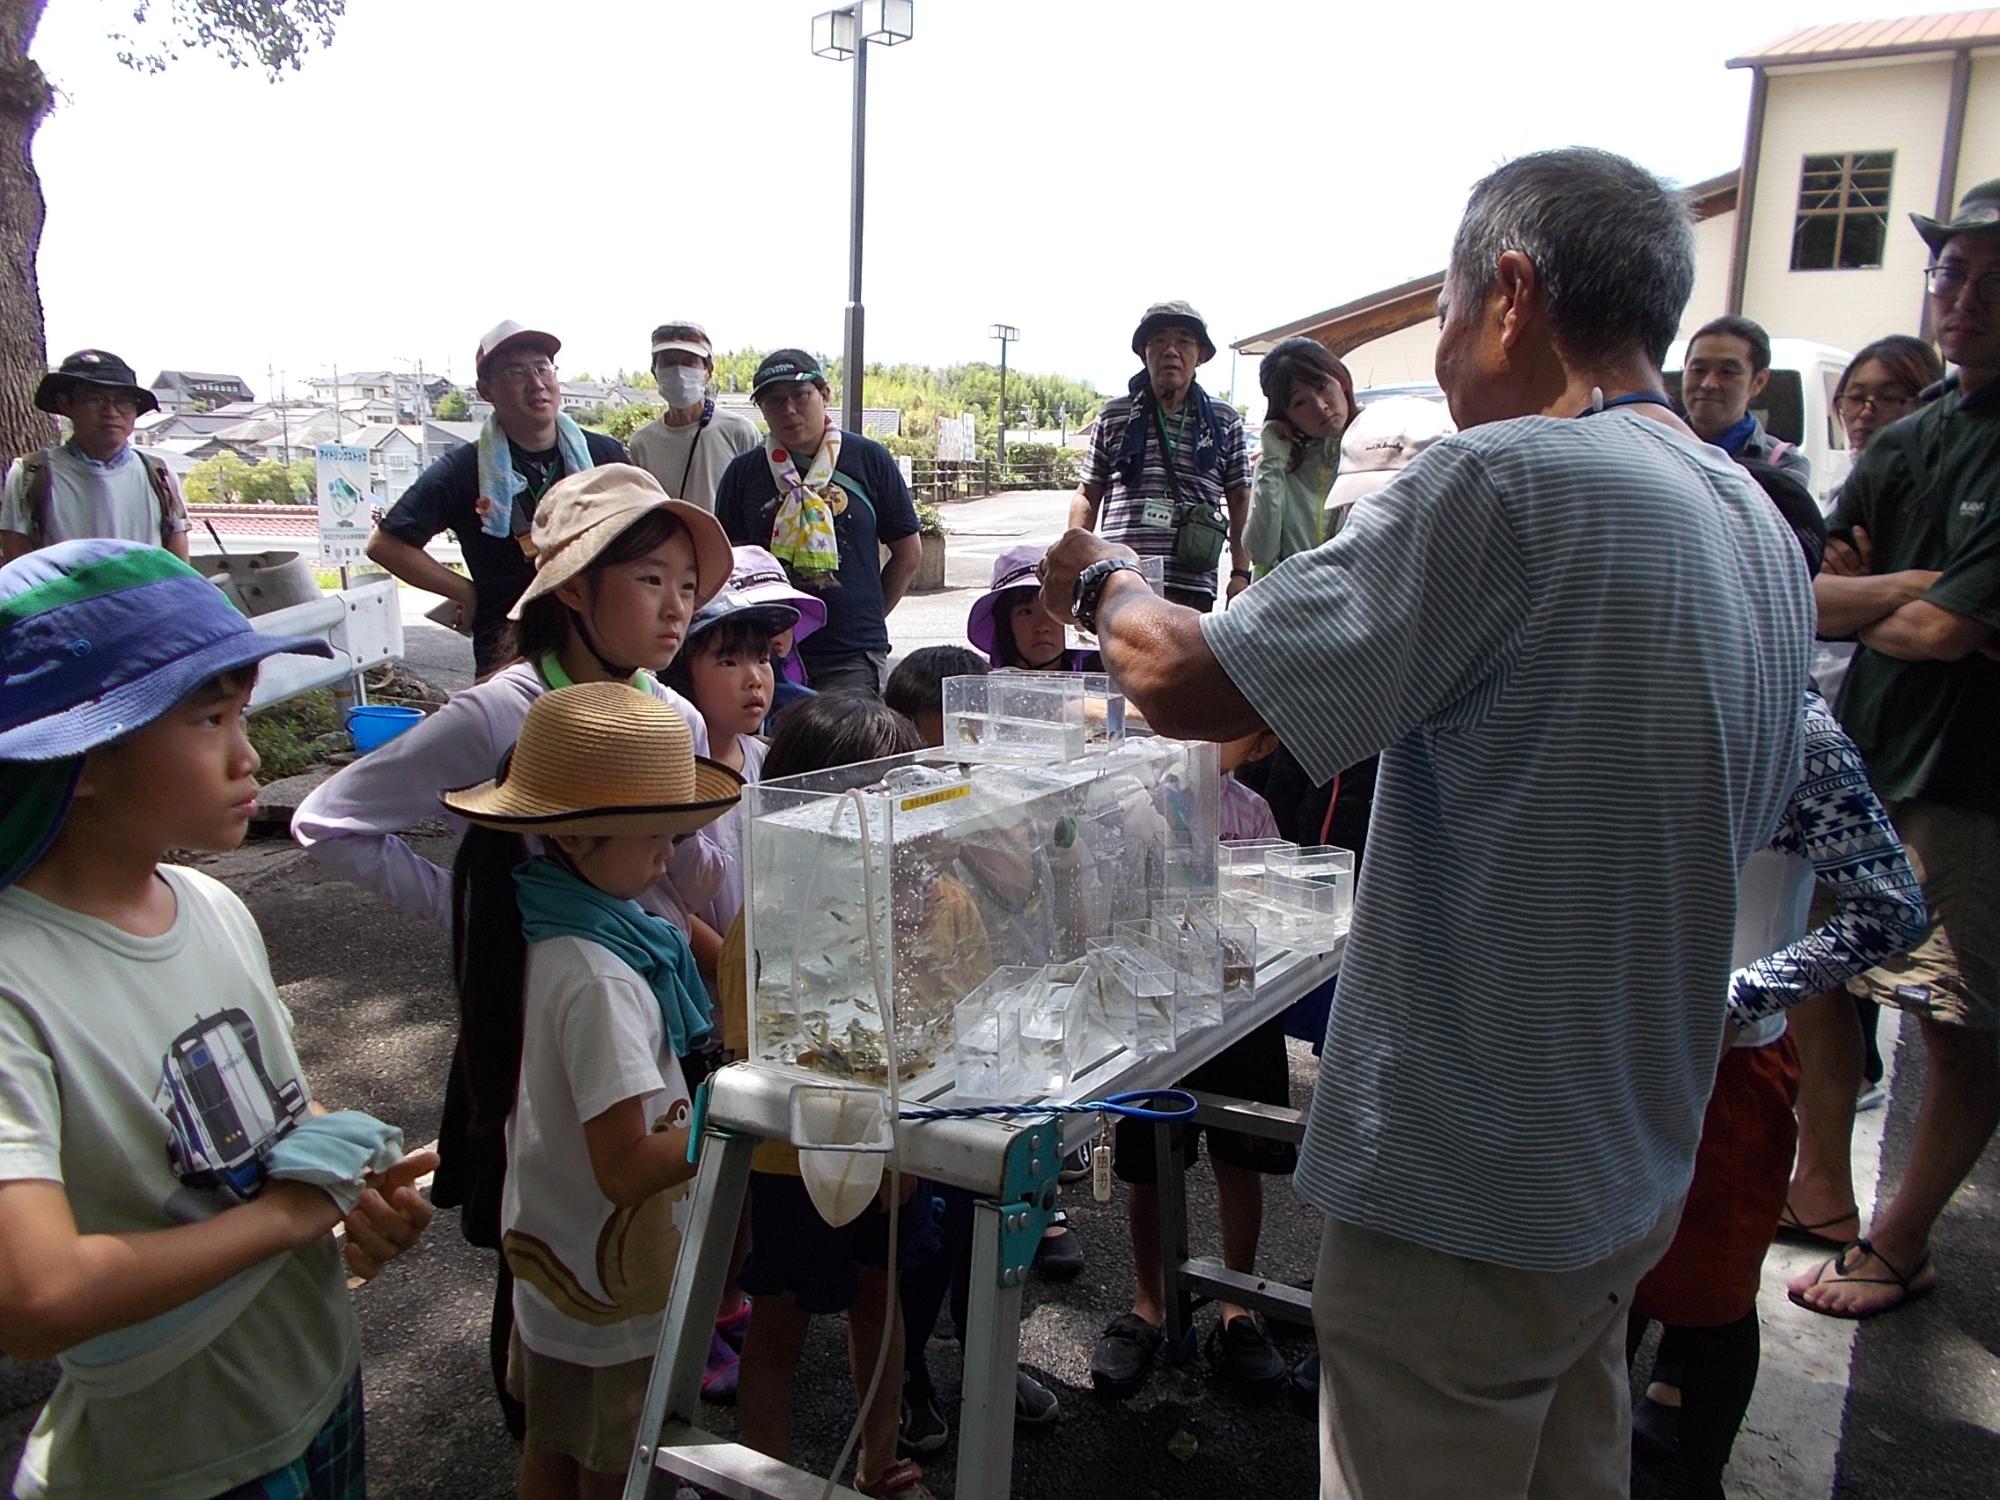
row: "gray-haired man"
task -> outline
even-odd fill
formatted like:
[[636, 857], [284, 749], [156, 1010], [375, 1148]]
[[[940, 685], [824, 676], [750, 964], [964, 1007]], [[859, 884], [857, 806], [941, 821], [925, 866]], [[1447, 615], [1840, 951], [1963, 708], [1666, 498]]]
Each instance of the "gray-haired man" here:
[[1814, 606], [1797, 544], [1750, 476], [1693, 435], [1666, 405], [1660, 367], [1693, 279], [1693, 237], [1678, 197], [1630, 161], [1574, 148], [1510, 162], [1475, 187], [1452, 253], [1436, 372], [1460, 427], [1356, 508], [1335, 540], [1287, 561], [1216, 617], [1179, 609], [1144, 587], [1124, 550], [1072, 530], [1046, 560], [1045, 602], [1095, 628], [1111, 670], [1157, 731], [1227, 740], [1268, 724], [1318, 781], [1381, 749], [1367, 863], [1323, 1058], [1333, 1087], [1316, 1090], [1296, 1185], [1326, 1216], [1314, 1294], [1321, 1355], [1322, 1496], [1390, 1500], [1427, 1496], [1625, 1493], [1629, 1437], [1623, 1329], [1632, 1288], [1670, 1242], [1722, 1042], [1739, 868], [1770, 836], [1802, 764], [1798, 706], [1807, 679]]

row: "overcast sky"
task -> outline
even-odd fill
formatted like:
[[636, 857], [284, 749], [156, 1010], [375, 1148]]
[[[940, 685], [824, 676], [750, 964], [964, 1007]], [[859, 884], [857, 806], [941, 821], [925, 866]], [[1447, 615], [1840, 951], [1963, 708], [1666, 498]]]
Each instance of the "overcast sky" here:
[[[810, 54], [811, 0], [351, 0], [334, 46], [279, 84], [195, 54], [158, 78], [124, 70], [105, 36], [129, 16], [132, 0], [53, 0], [33, 51], [62, 93], [34, 146], [49, 205], [39, 264], [51, 357], [87, 344], [112, 348], [150, 377], [162, 366], [241, 373], [262, 393], [271, 367], [295, 386], [313, 372], [413, 365], [468, 379], [478, 334], [503, 316], [541, 324], [563, 337], [566, 371], [643, 367], [649, 327], [671, 316], [704, 320], [721, 346], [840, 348], [847, 269], [851, 68]], [[1283, 0], [916, 0], [914, 41], [869, 55], [867, 357], [941, 364], [994, 357], [990, 323], [1021, 327], [1010, 363], [1119, 388], [1132, 369], [1129, 332], [1148, 301], [1183, 296], [1204, 312], [1224, 353], [1202, 376], [1212, 391], [1229, 387], [1227, 342], [1441, 266], [1469, 184], [1505, 158], [1540, 147], [1586, 142], [1623, 152], [1683, 184], [1735, 169], [1742, 151], [1750, 76], [1723, 64], [1799, 26], [1883, 14], [1834, 0], [1627, 5], [1345, 5]]]

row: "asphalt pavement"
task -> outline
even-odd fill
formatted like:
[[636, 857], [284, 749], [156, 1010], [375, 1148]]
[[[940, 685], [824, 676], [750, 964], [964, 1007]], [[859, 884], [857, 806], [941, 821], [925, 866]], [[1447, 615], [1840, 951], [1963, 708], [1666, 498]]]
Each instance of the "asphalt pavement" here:
[[[1926, 1302], [1858, 1328], [1805, 1314], [1785, 1303], [1781, 1278], [1807, 1258], [1780, 1248], [1766, 1265], [1764, 1372], [1728, 1488], [1740, 1500], [1967, 1500], [2000, 1495], [2000, 1152], [1990, 1151], [1945, 1217], [1934, 1245], [1941, 1286]], [[1096, 1205], [1085, 1190], [1064, 1199], [1087, 1256], [1082, 1277], [1065, 1285], [1031, 1281], [1023, 1303], [1023, 1360], [1060, 1398], [1063, 1418], [1055, 1430], [1020, 1434], [1013, 1493], [1037, 1499], [1176, 1500], [1240, 1493], [1307, 1498], [1315, 1493], [1317, 1459], [1313, 1418], [1282, 1400], [1251, 1400], [1213, 1381], [1200, 1354], [1180, 1366], [1161, 1365], [1138, 1395], [1114, 1404], [1091, 1393], [1087, 1361], [1096, 1330], [1128, 1305], [1131, 1283], [1122, 1200]], [[279, 990], [297, 1018], [301, 1054], [316, 1095], [332, 1107], [357, 1106], [401, 1125], [412, 1144], [433, 1140], [454, 1024], [446, 935], [353, 888], [326, 879], [288, 843], [264, 841], [207, 866], [244, 898], [263, 928]], [[516, 1455], [492, 1401], [485, 1359], [492, 1258], [461, 1240], [455, 1214], [441, 1211], [424, 1243], [355, 1296], [363, 1334], [371, 1493], [381, 1497], [486, 1497], [511, 1492]], [[1060, 531], [1065, 497], [1042, 492], [949, 506], [948, 591], [908, 599], [891, 620], [898, 651], [961, 638], [964, 615], [999, 550]], [[799, 1461], [824, 1473], [853, 1418], [840, 1319], [820, 1319], [799, 1365], [796, 1423]], [[1905, 1165], [1922, 1082], [1915, 1031], [1901, 1050], [1887, 1111], [1865, 1117], [1856, 1145], [1863, 1186], [1891, 1190]], [[1259, 1269], [1276, 1280], [1299, 1281], [1312, 1271], [1317, 1226], [1284, 1183], [1269, 1188]], [[471, 653], [463, 640], [421, 619], [426, 598], [406, 590], [407, 666], [447, 689], [469, 682]], [[54, 1365], [0, 1361], [0, 1464], [8, 1468], [54, 1377]], [[1200, 1168], [1189, 1177], [1196, 1253], [1217, 1253], [1212, 1179]], [[950, 1413], [960, 1378], [958, 1346], [939, 1336], [930, 1363]], [[1293, 1043], [1292, 1102], [1303, 1105], [1320, 1081], [1308, 1049]], [[441, 823], [416, 832], [419, 847], [448, 860], [450, 842]], [[941, 1497], [953, 1493], [950, 1448], [926, 1472]], [[1295, 1359], [1310, 1347], [1304, 1335], [1279, 1329], [1283, 1349]], [[730, 1411], [709, 1406], [703, 1416], [717, 1430], [733, 1431]], [[1634, 1494], [1652, 1500], [1666, 1492], [1642, 1470]]]

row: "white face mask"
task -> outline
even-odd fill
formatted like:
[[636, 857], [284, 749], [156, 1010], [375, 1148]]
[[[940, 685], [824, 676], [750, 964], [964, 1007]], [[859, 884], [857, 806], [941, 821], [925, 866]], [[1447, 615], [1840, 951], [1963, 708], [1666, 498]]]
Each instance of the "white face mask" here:
[[682, 409], [695, 405], [703, 399], [706, 383], [706, 372], [698, 365], [676, 365], [659, 368], [655, 372], [657, 385], [664, 401], [671, 409]]

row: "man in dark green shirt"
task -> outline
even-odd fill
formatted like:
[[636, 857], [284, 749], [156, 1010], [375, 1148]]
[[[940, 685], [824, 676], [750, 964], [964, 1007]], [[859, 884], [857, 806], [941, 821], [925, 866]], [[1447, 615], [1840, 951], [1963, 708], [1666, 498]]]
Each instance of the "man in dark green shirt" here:
[[1933, 253], [1926, 284], [1940, 350], [1958, 369], [1926, 407], [1875, 436], [1839, 496], [1826, 570], [1815, 584], [1820, 636], [1859, 642], [1838, 711], [1923, 878], [1931, 931], [1912, 953], [1853, 982], [1859, 993], [1917, 1014], [1926, 1046], [1924, 1097], [1908, 1168], [1893, 1200], [1861, 1239], [1848, 1162], [1862, 1038], [1845, 994], [1825, 995], [1792, 1013], [1802, 1065], [1799, 1154], [1786, 1218], [1790, 1228], [1847, 1248], [1791, 1283], [1792, 1299], [1813, 1310], [1850, 1319], [1887, 1311], [1936, 1284], [1928, 1244], [1935, 1222], [1990, 1140], [2000, 1117], [2000, 775], [1993, 769], [2000, 738], [2000, 260], [2000, 179], [1970, 190], [1949, 222], [1911, 216]]

